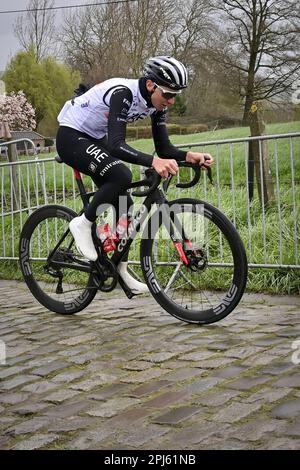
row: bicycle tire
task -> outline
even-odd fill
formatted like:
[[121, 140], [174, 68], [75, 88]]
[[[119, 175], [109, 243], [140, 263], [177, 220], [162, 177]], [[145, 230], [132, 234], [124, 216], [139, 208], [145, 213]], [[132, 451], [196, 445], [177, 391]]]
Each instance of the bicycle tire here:
[[[216, 233], [226, 241], [228, 246], [228, 251], [233, 260], [232, 267], [232, 280], [228, 289], [220, 299], [216, 301], [216, 305], [204, 305], [204, 310], [197, 310], [189, 309], [180, 305], [175, 301], [170, 298], [166, 288], [162, 285], [158, 273], [160, 269], [156, 263], [153, 251], [155, 236], [162, 224], [162, 220], [159, 219], [157, 231], [149, 236], [149, 227], [153, 227], [153, 222], [152, 218], [157, 217], [157, 212], [153, 214], [149, 220], [142, 237], [140, 254], [143, 274], [146, 282], [152, 295], [155, 299], [168, 313], [177, 318], [188, 323], [208, 324], [221, 320], [233, 311], [240, 301], [246, 287], [248, 266], [246, 254], [244, 246], [239, 234], [234, 226], [228, 218], [219, 210], [207, 202], [189, 198], [186, 198], [168, 202], [168, 205], [176, 204], [180, 206], [200, 204], [203, 208], [204, 223], [212, 228], [212, 232]], [[204, 304], [210, 304], [209, 293], [205, 292], [206, 298]], [[219, 291], [216, 290], [216, 300], [219, 296]], [[181, 262], [180, 270], [185, 268]]]
[[[49, 205], [40, 208], [30, 215], [23, 227], [20, 238], [19, 249], [19, 260], [22, 273], [25, 281], [29, 289], [38, 302], [49, 310], [60, 314], [71, 315], [80, 311], [87, 307], [94, 298], [97, 292], [97, 288], [93, 285], [93, 275], [87, 273], [88, 279], [86, 286], [82, 288], [83, 293], [69, 300], [55, 300], [40, 287], [40, 280], [35, 278], [33, 271], [33, 262], [30, 255], [32, 237], [36, 229], [38, 230], [42, 223], [49, 224], [51, 219], [56, 220], [56, 224], [60, 220], [64, 221], [65, 226], [73, 218], [77, 216], [76, 212], [66, 207], [57, 205]], [[50, 248], [54, 249], [55, 245]]]

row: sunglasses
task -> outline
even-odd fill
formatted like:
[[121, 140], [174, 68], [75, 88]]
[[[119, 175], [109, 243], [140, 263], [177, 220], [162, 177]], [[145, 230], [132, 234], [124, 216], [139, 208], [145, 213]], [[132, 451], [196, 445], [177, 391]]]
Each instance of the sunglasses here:
[[167, 90], [160, 86], [155, 83], [154, 84], [156, 88], [158, 88], [161, 92], [162, 97], [168, 100], [174, 98], [176, 98], [178, 94], [181, 94], [181, 90], [176, 91], [172, 91], [172, 92]]

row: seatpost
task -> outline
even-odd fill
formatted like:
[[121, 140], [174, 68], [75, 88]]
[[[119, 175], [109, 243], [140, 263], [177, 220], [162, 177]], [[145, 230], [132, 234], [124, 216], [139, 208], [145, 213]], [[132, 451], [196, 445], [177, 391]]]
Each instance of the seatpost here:
[[89, 201], [89, 199], [82, 180], [80, 172], [76, 169], [73, 169], [74, 175], [74, 176], [76, 180], [80, 195], [82, 199], [85, 208], [88, 205]]

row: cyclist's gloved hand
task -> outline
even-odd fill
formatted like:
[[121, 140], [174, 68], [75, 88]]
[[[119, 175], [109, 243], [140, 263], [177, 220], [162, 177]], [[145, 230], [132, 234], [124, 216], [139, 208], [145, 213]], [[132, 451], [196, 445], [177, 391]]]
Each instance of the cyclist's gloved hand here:
[[199, 163], [199, 164], [204, 170], [210, 167], [214, 164], [214, 160], [212, 156], [210, 154], [206, 153], [201, 153], [189, 151], [188, 150], [186, 158], [186, 161], [190, 163]]
[[172, 159], [163, 159], [155, 156], [153, 159], [152, 166], [161, 177], [166, 178], [168, 177], [169, 173], [173, 175], [176, 175], [179, 169], [176, 160]]

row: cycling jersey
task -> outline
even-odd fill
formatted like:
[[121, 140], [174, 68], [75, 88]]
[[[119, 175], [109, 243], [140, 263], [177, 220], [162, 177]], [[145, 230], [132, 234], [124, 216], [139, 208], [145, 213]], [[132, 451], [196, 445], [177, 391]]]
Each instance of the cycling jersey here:
[[155, 108], [149, 108], [141, 95], [138, 84], [138, 80], [134, 80], [117, 78], [113, 78], [102, 83], [96, 85], [82, 95], [68, 101], [63, 108], [58, 117], [58, 121], [62, 125], [70, 127], [85, 133], [97, 139], [101, 139], [107, 134], [108, 124], [108, 118], [110, 110], [110, 100], [113, 93], [119, 90], [122, 91], [127, 89], [130, 93], [131, 99], [124, 101], [124, 107], [126, 107], [126, 122], [131, 122], [146, 117], [155, 112]]
[[126, 127], [128, 123], [151, 116], [153, 137], [156, 151], [161, 158], [173, 158], [177, 160], [185, 160], [186, 152], [179, 150], [170, 143], [165, 123], [166, 111], [156, 111], [152, 104], [145, 84], [147, 79], [143, 78], [138, 80], [119, 78], [113, 78], [95, 86], [82, 95], [74, 98], [66, 102], [59, 115], [58, 120], [61, 126], [69, 127], [90, 136], [95, 139], [101, 139], [107, 136], [108, 148], [112, 156], [126, 162], [148, 166], [152, 165], [153, 156], [141, 152], [131, 147], [125, 142], [126, 136]]

